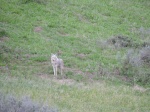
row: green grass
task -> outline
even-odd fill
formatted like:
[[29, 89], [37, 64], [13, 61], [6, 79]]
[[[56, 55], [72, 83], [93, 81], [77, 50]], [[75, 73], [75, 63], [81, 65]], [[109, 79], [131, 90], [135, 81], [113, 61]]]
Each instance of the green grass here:
[[[143, 92], [134, 90], [130, 83], [121, 80], [125, 76], [115, 76], [113, 71], [117, 68], [122, 69], [122, 61], [125, 59], [126, 53], [129, 49], [140, 49], [144, 42], [148, 42], [150, 41], [148, 29], [150, 28], [150, 4], [149, 0], [104, 0], [36, 0], [1, 0], [0, 7], [0, 91], [13, 95], [19, 98], [22, 96], [29, 96], [34, 100], [38, 102], [42, 100], [44, 103], [48, 103], [49, 106], [57, 107], [61, 112], [70, 111], [76, 112], [79, 111], [96, 111], [94, 112], [101, 111], [113, 112], [127, 111], [144, 112], [150, 110], [149, 91]], [[60, 51], [60, 56], [58, 56], [64, 60], [65, 67], [64, 76], [59, 76], [57, 80], [53, 78], [53, 73], [50, 61], [50, 57], [51, 53], [56, 53]], [[107, 42], [111, 37], [119, 35], [127, 37], [131, 40], [133, 44], [139, 46], [117, 48]], [[147, 74], [149, 71], [148, 67], [140, 69], [147, 70]], [[145, 87], [150, 87], [150, 84], [148, 83]], [[144, 32], [139, 31], [142, 27]], [[62, 84], [63, 77], [66, 78]], [[63, 84], [66, 80], [67, 85]]]
[[30, 78], [32, 77], [24, 79], [24, 77], [15, 77], [15, 78], [3, 75], [2, 77], [1, 75], [1, 83], [0, 81], [1, 91], [2, 91], [7, 94], [11, 94], [16, 96], [19, 97], [26, 96], [30, 97], [35, 101], [37, 101], [43, 103], [48, 103], [50, 106], [55, 107], [59, 109], [59, 111], [71, 111], [75, 112], [80, 111], [85, 111], [89, 112], [93, 111], [97, 112], [98, 111], [115, 111], [113, 112], [120, 111], [134, 111], [136, 112], [147, 111], [150, 109], [149, 107], [149, 103], [148, 103], [150, 99], [149, 97], [149, 93], [142, 93], [138, 91], [133, 90], [133, 88], [122, 84], [116, 85], [117, 86], [112, 85], [108, 82], [101, 81], [100, 83], [93, 83], [86, 85], [80, 83], [76, 83], [69, 85], [65, 85], [57, 82], [49, 78], [46, 78], [42, 79], [38, 77]]

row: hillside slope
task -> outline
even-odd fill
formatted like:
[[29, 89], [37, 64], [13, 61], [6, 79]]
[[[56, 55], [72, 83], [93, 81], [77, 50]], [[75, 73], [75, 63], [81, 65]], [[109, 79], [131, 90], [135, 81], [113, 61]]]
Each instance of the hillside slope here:
[[[24, 0], [1, 0], [0, 7], [0, 92], [14, 95], [19, 98], [22, 96], [28, 96], [37, 102], [42, 99], [42, 103], [48, 103], [49, 106], [55, 106], [61, 111], [90, 111], [138, 111], [146, 111], [150, 110], [149, 105], [149, 92], [146, 88], [150, 87], [150, 60], [150, 29], [150, 4], [149, 0], [110, 0], [75, 0]], [[57, 80], [53, 76], [52, 67], [50, 63], [50, 59], [51, 53], [57, 53], [59, 57], [64, 60], [65, 67], [63, 76], [59, 75]], [[136, 86], [139, 84], [144, 87]]]

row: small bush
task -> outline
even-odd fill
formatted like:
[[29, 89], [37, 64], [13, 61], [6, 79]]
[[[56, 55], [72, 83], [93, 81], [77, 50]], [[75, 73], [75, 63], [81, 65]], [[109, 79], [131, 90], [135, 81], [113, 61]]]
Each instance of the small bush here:
[[150, 46], [146, 47], [145, 47], [140, 50], [140, 60], [144, 63], [150, 65]]
[[113, 46], [117, 47], [129, 47], [133, 46], [133, 42], [129, 37], [121, 36], [115, 36], [111, 38], [107, 41], [109, 44], [115, 45]]
[[129, 78], [132, 83], [140, 83], [145, 85], [146, 84], [150, 84], [150, 72], [149, 65], [146, 65], [150, 63], [150, 52], [149, 48], [145, 48], [141, 49], [142, 50], [136, 52], [132, 50], [129, 50], [123, 63], [121, 64], [123, 64], [121, 68], [121, 74]]
[[21, 98], [23, 99], [19, 101], [17, 100], [12, 96], [4, 96], [1, 92], [0, 95], [0, 112], [57, 112], [57, 109], [53, 109], [48, 107], [49, 106], [42, 105], [38, 103], [33, 102], [29, 97], [27, 97]]

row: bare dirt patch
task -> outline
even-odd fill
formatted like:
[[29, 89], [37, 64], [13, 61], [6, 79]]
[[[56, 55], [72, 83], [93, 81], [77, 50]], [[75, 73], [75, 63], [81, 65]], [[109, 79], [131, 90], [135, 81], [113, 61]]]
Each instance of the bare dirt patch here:
[[40, 78], [45, 79], [46, 79], [50, 78], [48, 74], [40, 73], [37, 74]]
[[58, 34], [64, 37], [67, 36], [69, 36], [69, 34], [62, 30], [60, 30], [59, 29]]
[[82, 53], [74, 55], [80, 59], [85, 59], [86, 57], [86, 55]]
[[136, 85], [133, 87], [133, 91], [134, 90], [142, 92], [145, 92], [150, 89], [146, 89], [138, 85]]
[[59, 75], [58, 77], [53, 77], [55, 76], [52, 77], [51, 78], [49, 74], [41, 73], [36, 74], [42, 79], [50, 79], [56, 83], [63, 85], [72, 85], [76, 82], [72, 79], [68, 79], [62, 78], [64, 79], [59, 79]]
[[4, 42], [9, 40], [9, 38], [5, 36], [4, 36], [0, 38], [0, 42]]
[[53, 81], [60, 84], [65, 85], [72, 85], [76, 82], [72, 79], [54, 79]]
[[34, 28], [34, 32], [41, 32], [42, 31], [42, 27], [39, 26]]
[[77, 16], [78, 20], [82, 22], [89, 23], [90, 23], [88, 19], [84, 16], [78, 13], [76, 13], [75, 16]]

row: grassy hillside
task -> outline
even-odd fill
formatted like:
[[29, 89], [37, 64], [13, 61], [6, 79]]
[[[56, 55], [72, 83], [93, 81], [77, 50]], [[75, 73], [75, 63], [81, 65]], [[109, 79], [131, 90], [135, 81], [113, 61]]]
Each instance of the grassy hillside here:
[[[148, 91], [147, 92], [139, 91], [139, 89], [130, 87], [122, 84], [116, 85], [112, 83], [103, 81], [86, 85], [82, 83], [77, 83], [71, 80], [54, 80], [47, 77], [45, 78], [41, 78], [37, 77], [25, 79], [20, 77], [16, 77], [14, 78], [2, 75], [1, 78], [1, 91], [2, 91], [8, 94], [14, 95], [22, 99], [22, 97], [26, 96], [34, 100], [34, 102], [39, 102], [42, 104], [48, 105], [52, 108], [56, 109], [61, 112], [84, 112], [82, 111], [91, 112], [100, 112], [98, 111], [106, 112], [118, 112], [122, 111], [137, 112], [147, 112], [150, 108], [149, 106], [150, 102], [150, 95]], [[28, 106], [26, 107], [30, 107], [32, 106]]]
[[[0, 91], [3, 93], [11, 94], [19, 98], [22, 96], [28, 96], [37, 102], [40, 101], [45, 104], [46, 103], [50, 106], [58, 108], [59, 111], [90, 111], [88, 112], [95, 111], [146, 111], [150, 110], [149, 93], [145, 88], [150, 88], [150, 27], [150, 0], [89, 0], [10, 0], [1, 0], [0, 7]], [[59, 57], [64, 60], [65, 67], [63, 76], [58, 76], [58, 80], [54, 78], [51, 64], [50, 63], [50, 57], [51, 53], [57, 53]], [[137, 86], [137, 84], [142, 86], [144, 87]]]

